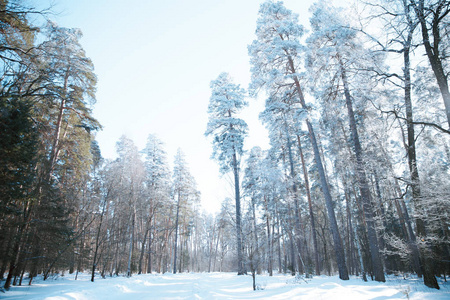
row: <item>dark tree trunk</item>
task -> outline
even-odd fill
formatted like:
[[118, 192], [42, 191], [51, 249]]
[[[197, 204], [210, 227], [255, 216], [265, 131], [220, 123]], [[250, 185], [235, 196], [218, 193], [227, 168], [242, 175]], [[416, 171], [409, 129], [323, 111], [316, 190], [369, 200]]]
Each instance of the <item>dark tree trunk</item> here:
[[238, 265], [238, 275], [243, 275], [246, 273], [244, 268], [242, 248], [241, 227], [241, 220], [240, 197], [239, 174], [239, 170], [236, 152], [234, 149], [232, 165], [233, 163], [233, 168], [235, 187], [235, 195], [236, 217], [236, 225], [237, 243]]
[[312, 200], [310, 191], [309, 178], [308, 174], [301, 144], [300, 136], [297, 134], [297, 139], [298, 145], [302, 166], [306, 192], [308, 201], [310, 218], [312, 235], [313, 239], [314, 255], [315, 265], [315, 269], [316, 275], [320, 275], [319, 254], [317, 242], [317, 237], [316, 230], [315, 221], [312, 204]]
[[[349, 267], [352, 274], [355, 274], [355, 264], [356, 266], [355, 259], [354, 239], [353, 228], [352, 220], [351, 205], [349, 192], [347, 186], [345, 186], [345, 192], [346, 205], [347, 219], [348, 243], [347, 241], [348, 247], [348, 256]], [[347, 183], [344, 184], [347, 185]]]
[[22, 225], [19, 227], [17, 235], [15, 241], [13, 242], [14, 246], [11, 255], [10, 259], [8, 275], [4, 285], [4, 289], [7, 290], [10, 288], [13, 274], [16, 272], [16, 268], [19, 262], [20, 254], [24, 236], [27, 230], [29, 222], [29, 218], [31, 213], [32, 205], [25, 205], [24, 212], [24, 217]]
[[341, 237], [339, 231], [335, 215], [333, 202], [326, 178], [317, 143], [313, 129], [312, 125], [307, 119], [307, 124], [312, 145], [313, 146], [314, 156], [319, 174], [321, 183], [322, 191], [324, 195], [328, 216], [330, 229], [332, 234], [334, 245], [334, 250], [336, 257], [339, 273], [339, 278], [343, 280], [349, 280], [348, 270], [346, 265], [345, 258], [345, 254]]
[[103, 219], [104, 214], [106, 209], [106, 205], [107, 201], [105, 200], [104, 204], [103, 202], [102, 212], [100, 216], [100, 221], [99, 226], [97, 232], [95, 247], [93, 261], [91, 278], [91, 282], [94, 282], [95, 272], [98, 260], [97, 258], [99, 246], [100, 246], [100, 236]]
[[[437, 81], [441, 94], [443, 98], [448, 122], [449, 127], [450, 129], [450, 95], [447, 75], [445, 72], [442, 62], [439, 44], [442, 38], [440, 32], [440, 24], [445, 22], [444, 16], [450, 13], [449, 12], [448, 1], [439, 1], [434, 9], [431, 14], [434, 17], [430, 20], [427, 20], [426, 15], [426, 9], [424, 6], [424, 0], [419, 0], [414, 5], [417, 17], [420, 23], [422, 35], [422, 41], [426, 51], [427, 56]], [[424, 284], [430, 287], [439, 289], [439, 286], [436, 280], [432, 280]], [[433, 37], [433, 44], [431, 43], [429, 30], [426, 23], [431, 23], [431, 34]]]
[[[306, 123], [308, 128], [309, 136], [312, 146], [317, 170], [319, 174], [322, 191], [324, 195], [330, 226], [334, 244], [334, 250], [339, 272], [339, 278], [342, 280], [349, 280], [348, 270], [346, 265], [345, 254], [334, 211], [334, 206], [323, 165], [313, 127], [309, 120], [307, 118]], [[302, 108], [307, 109], [306, 103], [303, 94], [298, 77], [294, 75], [294, 82]], [[295, 74], [296, 72], [292, 58], [289, 55], [289, 63], [292, 73]]]
[[275, 212], [277, 219], [276, 225], [277, 231], [277, 235], [276, 239], [278, 255], [278, 267], [279, 273], [281, 273], [283, 272], [282, 263], [282, 256], [281, 247], [281, 243], [280, 238], [281, 240], [280, 229], [280, 217], [278, 213], [277, 206], [275, 206], [276, 211]]
[[180, 200], [180, 193], [178, 190], [178, 197], [176, 211], [175, 230], [174, 250], [173, 271], [173, 274], [176, 274], [177, 270], [177, 249], [178, 231], [179, 216]]
[[214, 257], [213, 272], [217, 269], [215, 268], [217, 259], [218, 249], [219, 242], [221, 235], [221, 229], [219, 226], [218, 233], [216, 239], [215, 252]]
[[147, 224], [147, 227], [145, 232], [144, 237], [142, 244], [139, 261], [138, 272], [138, 274], [142, 274], [142, 265], [145, 251], [146, 245], [147, 237], [149, 233], [149, 224]]
[[[153, 241], [152, 232], [149, 233], [148, 252], [148, 256], [147, 269], [147, 273], [152, 273], [152, 243]], [[153, 218], [153, 222], [154, 224], [151, 228], [151, 232], [152, 231], [155, 229], [155, 222], [156, 218]]]
[[[269, 214], [266, 214], [266, 219], [267, 237], [267, 241], [268, 251], [267, 249], [268, 255], [268, 270], [269, 276], [273, 276], [273, 259], [272, 240], [273, 238], [271, 233], [270, 224]], [[268, 208], [267, 201], [265, 198], [266, 207], [266, 211], [268, 211]]]
[[[415, 207], [418, 212], [423, 212], [420, 203], [421, 196], [420, 185], [420, 180], [417, 165], [415, 141], [411, 95], [410, 58], [410, 46], [412, 38], [412, 32], [410, 32], [408, 42], [403, 49], [405, 90], [405, 105], [407, 124], [407, 131], [408, 147], [407, 151], [411, 182], [413, 201]], [[444, 102], [449, 126], [450, 128], [450, 96], [448, 84], [439, 55], [439, 41], [440, 37], [438, 20], [434, 18], [432, 23], [434, 39], [434, 43], [433, 48], [431, 45], [427, 26], [424, 13], [424, 0], [419, 0], [419, 7], [416, 7], [416, 11], [421, 27], [423, 42], [427, 56], [431, 65], [439, 86]], [[439, 289], [439, 285], [434, 275], [433, 264], [423, 249], [420, 249], [420, 268], [424, 278], [424, 284], [429, 287]], [[416, 218], [416, 229], [419, 236], [426, 236], [426, 232], [425, 223], [420, 216]], [[416, 245], [415, 236], [410, 241]], [[406, 7], [408, 15], [409, 17], [409, 8]], [[437, 18], [440, 14], [436, 11]]]
[[214, 238], [216, 233], [216, 224], [214, 221], [213, 230], [213, 231], [211, 235], [209, 246], [209, 251], [208, 268], [208, 273], [210, 273], [211, 272], [212, 258]]
[[134, 232], [135, 224], [135, 210], [132, 215], [132, 220], [130, 238], [130, 244], [128, 261], [127, 270], [127, 277], [131, 277], [132, 273], [131, 267], [131, 263], [133, 251]]
[[[256, 214], [256, 208], [255, 199], [253, 198], [251, 199], [252, 203], [252, 216], [255, 244], [255, 249], [253, 255], [254, 258], [252, 259], [256, 259], [257, 264], [256, 262], [257, 273], [260, 274], [261, 274], [261, 268], [260, 259], [261, 261], [259, 250], [259, 242], [257, 229]], [[270, 235], [270, 230], [268, 234]]]
[[341, 76], [344, 87], [344, 91], [348, 113], [349, 122], [354, 151], [355, 152], [357, 176], [359, 183], [360, 192], [363, 204], [363, 209], [366, 221], [370, 252], [373, 269], [376, 281], [385, 282], [385, 279], [382, 262], [379, 249], [378, 240], [375, 223], [375, 211], [371, 199], [371, 195], [368, 184], [364, 168], [363, 155], [358, 133], [356, 126], [356, 122], [354, 114], [353, 107], [345, 71], [341, 62]]
[[300, 216], [298, 196], [298, 192], [296, 178], [296, 174], [294, 166], [294, 162], [293, 158], [291, 141], [290, 138], [289, 133], [287, 129], [287, 123], [286, 126], [287, 142], [288, 154], [290, 170], [290, 175], [292, 182], [292, 188], [294, 203], [294, 208], [295, 230], [295, 243], [297, 246], [298, 255], [299, 259], [299, 263], [298, 267], [299, 273], [304, 273], [304, 265], [302, 256], [301, 245], [300, 236], [301, 238], [301, 229]]

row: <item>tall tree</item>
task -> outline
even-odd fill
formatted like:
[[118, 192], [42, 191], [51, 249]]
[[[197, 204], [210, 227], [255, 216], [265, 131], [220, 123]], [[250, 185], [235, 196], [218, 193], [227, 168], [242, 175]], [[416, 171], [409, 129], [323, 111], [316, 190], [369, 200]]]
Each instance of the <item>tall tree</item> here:
[[[421, 191], [421, 182], [419, 174], [417, 150], [417, 137], [415, 131], [416, 121], [413, 115], [414, 110], [413, 101], [414, 99], [412, 75], [414, 71], [419, 79], [422, 72], [416, 72], [421, 68], [415, 68], [413, 55], [413, 51], [416, 47], [416, 29], [421, 26], [421, 22], [418, 18], [418, 7], [414, 5], [413, 1], [405, 0], [399, 0], [397, 1], [381, 1], [373, 4], [374, 11], [371, 14], [378, 20], [380, 15], [387, 30], [386, 41], [382, 43], [376, 39], [376, 44], [385, 52], [391, 54], [390, 60], [396, 59], [395, 55], [400, 54], [402, 59], [402, 71], [401, 75], [383, 70], [377, 71], [382, 78], [387, 78], [392, 77], [393, 87], [398, 86], [403, 90], [404, 112], [404, 118], [402, 113], [394, 109], [390, 110], [397, 117], [401, 120], [405, 121], [406, 127], [406, 139], [404, 136], [404, 145], [408, 160], [409, 173], [410, 179], [409, 183], [411, 190], [412, 202], [416, 211], [416, 225], [417, 233], [424, 236], [426, 224], [426, 213], [423, 208], [423, 204], [424, 198]], [[425, 285], [436, 288], [439, 287], [436, 279], [433, 273], [432, 263], [429, 258], [425, 249], [421, 249], [419, 259], [419, 250], [416, 235], [411, 229], [405, 236], [411, 248], [412, 262], [412, 266], [419, 276], [423, 275]], [[439, 46], [439, 37], [434, 36], [437, 43], [434, 48], [435, 53], [439, 53], [442, 44]], [[430, 41], [424, 44], [429, 60], [430, 58], [429, 54]], [[417, 84], [420, 89], [427, 89], [430, 87]], [[437, 28], [433, 27], [437, 34], [441, 33], [439, 29], [440, 24]], [[421, 97], [417, 95], [416, 97], [425, 99], [428, 97]], [[402, 129], [402, 135], [404, 135], [403, 127]], [[438, 67], [435, 63], [434, 67]]]
[[241, 226], [241, 215], [240, 194], [239, 173], [240, 157], [243, 153], [243, 143], [248, 130], [247, 125], [242, 119], [237, 118], [237, 114], [248, 104], [244, 97], [245, 91], [240, 86], [232, 83], [228, 73], [221, 73], [216, 80], [212, 81], [210, 86], [212, 91], [208, 108], [209, 119], [205, 136], [213, 136], [213, 153], [212, 157], [219, 162], [221, 172], [225, 173], [232, 169], [234, 175], [234, 179], [236, 210], [236, 225], [238, 264], [238, 276], [245, 273], [242, 249]]
[[[322, 94], [320, 98], [332, 97], [339, 98], [343, 96], [347, 110], [347, 115], [350, 131], [350, 139], [356, 160], [356, 175], [360, 192], [369, 242], [372, 266], [375, 276], [375, 280], [384, 282], [385, 280], [375, 223], [375, 208], [372, 202], [372, 198], [366, 173], [366, 165], [364, 159], [364, 153], [358, 131], [351, 88], [351, 80], [358, 80], [354, 75], [351, 79], [353, 69], [357, 72], [366, 67], [373, 59], [370, 53], [360, 44], [361, 40], [356, 31], [351, 29], [349, 23], [341, 16], [347, 16], [343, 10], [322, 3], [312, 6], [312, 12], [311, 25], [313, 29], [311, 35], [308, 39], [310, 66], [309, 70], [315, 74], [314, 78], [323, 77], [325, 79], [314, 81], [324, 85], [320, 88], [325, 90], [327, 94]], [[343, 88], [343, 95], [338, 91]]]
[[[300, 39], [303, 34], [303, 27], [298, 24], [298, 15], [284, 7], [282, 2], [265, 1], [260, 7], [256, 33], [257, 39], [248, 47], [252, 66], [251, 70], [252, 74], [251, 90], [257, 91], [264, 87], [269, 94], [282, 93], [296, 97], [303, 111], [307, 112], [309, 108], [304, 97], [300, 76], [301, 52], [303, 47], [300, 43]], [[345, 259], [345, 255], [341, 237], [338, 228], [334, 210], [334, 206], [322, 161], [314, 129], [309, 117], [305, 119], [313, 149], [316, 166], [319, 173], [322, 190], [324, 194], [334, 245], [340, 277], [343, 280], [349, 280]]]
[[409, 0], [415, 12], [420, 25], [422, 36], [422, 41], [430, 64], [436, 79], [444, 102], [448, 125], [450, 126], [450, 94], [448, 80], [448, 57], [446, 46], [448, 47], [450, 38], [448, 30], [448, 24], [450, 16], [450, 1], [446, 0], [435, 0], [431, 1], [419, 0]]
[[[80, 29], [73, 29], [63, 28], [49, 21], [45, 29], [48, 40], [39, 45], [39, 62], [42, 72], [47, 75], [41, 84], [45, 84], [45, 90], [43, 96], [44, 104], [56, 108], [54, 111], [50, 111], [52, 119], [45, 119], [40, 121], [51, 123], [50, 131], [45, 133], [48, 139], [47, 149], [49, 158], [43, 171], [43, 178], [46, 182], [51, 178], [62, 150], [64, 149], [64, 141], [71, 130], [81, 127], [89, 132], [101, 127], [91, 114], [92, 110], [90, 105], [95, 103], [96, 77], [92, 61], [87, 57], [79, 41], [82, 36]], [[45, 111], [46, 107], [40, 108]]]

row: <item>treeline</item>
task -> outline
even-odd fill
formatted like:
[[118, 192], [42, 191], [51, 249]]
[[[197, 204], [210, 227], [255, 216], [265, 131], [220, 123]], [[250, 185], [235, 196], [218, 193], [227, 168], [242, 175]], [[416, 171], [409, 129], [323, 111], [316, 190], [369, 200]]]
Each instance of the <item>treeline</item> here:
[[[352, 274], [384, 282], [386, 273], [411, 272], [423, 277], [426, 286], [439, 288], [436, 276], [445, 276], [450, 272], [449, 225], [449, 123], [448, 67], [450, 2], [441, 0], [427, 1], [378, 1], [358, 5], [362, 12], [321, 3], [311, 6], [311, 30], [307, 35], [296, 14], [279, 2], [268, 1], [261, 4], [254, 41], [248, 47], [251, 64], [251, 83], [247, 93], [224, 72], [211, 82], [211, 94], [206, 135], [212, 139], [214, 159], [219, 161], [222, 173], [232, 173], [235, 201], [226, 198], [216, 216], [204, 214], [199, 205], [200, 194], [180, 149], [170, 169], [163, 143], [154, 134], [148, 137], [146, 147], [140, 151], [125, 135], [116, 143], [116, 160], [104, 160], [93, 135], [101, 127], [91, 112], [95, 99], [96, 79], [92, 64], [79, 42], [80, 30], [62, 28], [51, 22], [39, 27], [29, 22], [31, 16], [44, 14], [15, 1], [0, 1], [0, 56], [2, 69], [0, 87], [0, 278], [5, 280], [5, 289], [41, 274], [46, 278], [58, 273], [88, 271], [95, 277], [161, 272], [209, 271], [268, 272], [314, 275], [338, 273], [344, 281]], [[247, 124], [238, 115], [247, 104], [247, 95], [266, 99], [266, 108], [259, 116], [269, 131], [270, 149], [256, 147], [244, 152]]]
[[39, 270], [48, 273], [55, 263], [83, 236], [92, 220], [92, 215], [84, 210], [95, 188], [89, 181], [90, 175], [99, 163], [100, 153], [91, 133], [101, 127], [91, 115], [91, 106], [95, 101], [96, 78], [91, 60], [87, 58], [79, 41], [81, 34], [80, 30], [63, 28], [49, 21], [45, 26], [37, 27], [29, 22], [30, 17], [45, 16], [45, 12], [40, 12], [23, 5], [21, 1], [0, 1], [0, 59], [1, 71], [0, 94], [0, 132], [1, 137], [0, 158], [0, 265], [0, 278], [7, 274], [5, 288], [11, 286], [11, 280], [29, 269], [31, 279]]
[[[206, 134], [213, 137], [214, 158], [219, 162], [224, 172], [234, 171], [237, 239], [245, 255], [238, 254], [237, 271], [242, 274], [242, 264], [253, 273], [266, 269], [271, 274], [276, 266], [280, 272], [315, 274], [338, 272], [341, 279], [346, 280], [352, 274], [384, 282], [386, 273], [411, 272], [421, 276], [428, 287], [440, 289], [435, 276], [446, 276], [450, 270], [449, 227], [449, 153], [450, 97], [448, 85], [450, 34], [450, 1], [392, 1], [374, 0], [361, 2], [349, 8], [340, 8], [320, 1], [311, 7], [310, 30], [308, 34], [298, 20], [299, 16], [285, 7], [282, 2], [267, 1], [261, 5], [256, 27], [256, 38], [248, 47], [251, 66], [251, 82], [247, 93], [254, 97], [265, 98], [265, 110], [259, 114], [269, 133], [270, 149], [263, 151], [258, 146], [246, 153], [242, 150], [247, 130], [246, 122], [239, 118], [239, 112], [247, 103], [243, 100], [245, 92], [225, 72], [211, 82], [210, 117]], [[241, 187], [238, 174], [242, 162], [244, 177]]]
[[[213, 268], [226, 271], [231, 270], [228, 256], [229, 240], [228, 233], [224, 232], [225, 222], [219, 229], [211, 218], [200, 211], [199, 203], [200, 195], [181, 150], [175, 156], [171, 171], [163, 144], [155, 135], [149, 135], [145, 149], [139, 151], [132, 141], [123, 135], [116, 144], [117, 159], [110, 161], [102, 158], [94, 133], [102, 127], [92, 115], [92, 109], [95, 102], [96, 80], [93, 64], [86, 55], [79, 41], [82, 33], [77, 29], [63, 28], [52, 22], [40, 27], [30, 23], [29, 19], [46, 19], [50, 14], [46, 11], [37, 11], [19, 1], [1, 1], [0, 6], [0, 53], [2, 72], [0, 87], [0, 264], [0, 277], [6, 290], [12, 285], [21, 285], [25, 277], [29, 285], [38, 274], [43, 275], [44, 280], [56, 274], [90, 271], [94, 282], [95, 275], [102, 277], [156, 272], [201, 271]], [[216, 256], [222, 256], [221, 264], [212, 261], [212, 246]], [[212, 234], [220, 236], [220, 240], [211, 245]]]

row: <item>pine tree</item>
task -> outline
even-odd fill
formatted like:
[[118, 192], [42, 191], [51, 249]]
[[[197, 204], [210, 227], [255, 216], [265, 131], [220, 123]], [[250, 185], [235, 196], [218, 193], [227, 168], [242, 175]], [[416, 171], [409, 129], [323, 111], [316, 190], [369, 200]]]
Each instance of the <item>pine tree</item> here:
[[[305, 100], [301, 84], [300, 69], [302, 45], [300, 43], [300, 39], [303, 34], [303, 27], [298, 24], [298, 16], [284, 7], [282, 2], [267, 1], [261, 4], [256, 32], [257, 39], [248, 47], [252, 66], [251, 70], [252, 74], [251, 90], [256, 92], [263, 88], [271, 95], [278, 94], [289, 95], [296, 98], [305, 113], [309, 110]], [[324, 194], [334, 245], [340, 277], [343, 281], [349, 279], [341, 236], [338, 229], [332, 200], [314, 129], [310, 119], [306, 118], [305, 122], [308, 128], [309, 136], [313, 149], [317, 169], [319, 173], [322, 190]]]
[[242, 249], [241, 226], [241, 213], [240, 196], [239, 173], [240, 157], [243, 153], [243, 143], [248, 130], [247, 125], [242, 119], [237, 118], [237, 114], [243, 108], [248, 105], [244, 98], [244, 90], [232, 82], [227, 73], [221, 73], [216, 80], [211, 81], [211, 85], [212, 92], [208, 109], [209, 119], [205, 136], [213, 136], [213, 153], [212, 157], [219, 162], [221, 172], [225, 173], [232, 169], [234, 175], [234, 179], [236, 210], [236, 222], [238, 265], [238, 275], [245, 274]]
[[[372, 197], [367, 178], [365, 161], [357, 126], [355, 113], [350, 80], [358, 80], [350, 77], [352, 70], [358, 71], [365, 68], [373, 59], [360, 43], [356, 31], [350, 28], [350, 24], [340, 17], [346, 15], [343, 11], [325, 4], [316, 4], [312, 9], [311, 23], [313, 30], [308, 40], [309, 49], [310, 71], [314, 73], [314, 78], [324, 78], [317, 81], [323, 86], [319, 87], [324, 90], [326, 94], [321, 94], [319, 98], [332, 97], [336, 98], [343, 97], [347, 108], [347, 115], [350, 131], [350, 139], [356, 160], [356, 177], [359, 183], [360, 192], [369, 242], [371, 259], [371, 264], [375, 274], [375, 280], [384, 282], [385, 280], [375, 223], [375, 209], [372, 203]], [[343, 96], [337, 91], [343, 87]]]

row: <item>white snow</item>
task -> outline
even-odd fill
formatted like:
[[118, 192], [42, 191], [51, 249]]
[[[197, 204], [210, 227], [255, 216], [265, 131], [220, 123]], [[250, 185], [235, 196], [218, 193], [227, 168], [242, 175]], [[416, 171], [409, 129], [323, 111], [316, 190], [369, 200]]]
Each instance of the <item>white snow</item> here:
[[337, 299], [355, 300], [374, 299], [381, 300], [388, 299], [445, 300], [450, 299], [450, 283], [439, 280], [441, 286], [440, 290], [431, 289], [424, 286], [421, 280], [415, 277], [406, 278], [393, 276], [387, 276], [387, 283], [364, 282], [359, 278], [352, 277], [349, 281], [339, 280], [337, 276], [330, 277], [322, 276], [306, 280], [286, 275], [277, 274], [272, 277], [265, 275], [257, 276], [256, 282], [260, 290], [252, 291], [252, 276], [238, 276], [234, 273], [182, 273], [157, 275], [155, 274], [135, 275], [130, 278], [122, 277], [117, 277], [102, 279], [97, 277], [94, 283], [90, 282], [90, 274], [78, 274], [78, 280], [74, 280], [75, 274], [49, 279], [44, 281], [40, 278], [35, 279], [32, 286], [28, 286], [24, 279], [24, 286], [14, 286], [6, 293], [0, 294], [0, 298], [8, 300], [16, 299], [33, 300], [41, 299], [52, 300], [130, 299], [243, 299], [311, 299], [315, 300], [326, 299], [339, 300]]

